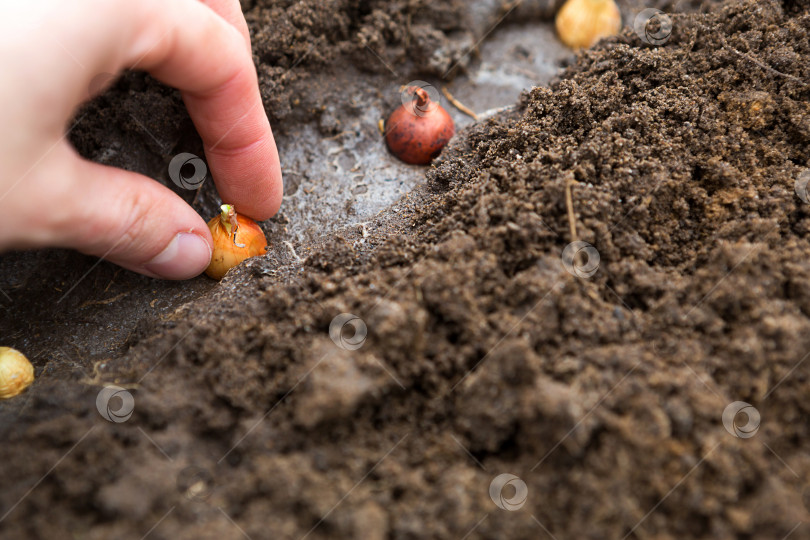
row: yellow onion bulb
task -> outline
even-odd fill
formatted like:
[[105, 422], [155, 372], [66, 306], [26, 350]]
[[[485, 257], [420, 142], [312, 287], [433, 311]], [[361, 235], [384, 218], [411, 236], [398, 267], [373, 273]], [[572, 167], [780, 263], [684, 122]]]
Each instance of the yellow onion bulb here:
[[263, 231], [253, 219], [237, 214], [233, 205], [223, 204], [219, 215], [207, 222], [213, 238], [213, 250], [211, 262], [206, 270], [206, 274], [215, 279], [221, 279], [232, 268], [248, 258], [266, 253], [267, 241]]
[[16, 396], [25, 390], [34, 381], [34, 370], [33, 366], [23, 354], [13, 348], [7, 347], [0, 347], [0, 399], [7, 399]]
[[557, 14], [555, 21], [556, 30], [561, 41], [571, 49], [589, 48], [603, 38], [618, 34], [621, 29], [621, 15], [619, 9], [614, 0], [567, 0]]

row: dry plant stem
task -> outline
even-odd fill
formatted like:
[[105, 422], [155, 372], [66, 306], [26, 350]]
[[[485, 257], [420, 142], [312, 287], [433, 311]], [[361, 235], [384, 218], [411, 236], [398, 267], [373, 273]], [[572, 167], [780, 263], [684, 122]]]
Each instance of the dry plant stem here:
[[446, 87], [442, 87], [442, 92], [451, 104], [455, 106], [458, 110], [467, 115], [478, 121], [478, 115], [471, 109], [466, 106], [455, 98], [449, 91]]
[[571, 186], [574, 181], [570, 176], [566, 178], [565, 189], [565, 195], [568, 219], [570, 232], [571, 242], [577, 241], [577, 235], [575, 215], [574, 213]]
[[500, 9], [502, 13], [507, 13], [522, 4], [523, 0], [515, 0], [512, 2], [504, 2], [501, 7]]
[[129, 290], [119, 294], [112, 298], [100, 300], [91, 300], [87, 301], [80, 305], [80, 309], [90, 306], [95, 305], [105, 305], [116, 302], [118, 300], [129, 295]]
[[[808, 83], [792, 75], [779, 71], [772, 67], [760, 61], [751, 55], [747, 53], [742, 52], [731, 46], [723, 36], [720, 36], [723, 48], [751, 62], [759, 67], [776, 75], [790, 79], [806, 87], [809, 86]], [[705, 26], [700, 25], [701, 30], [708, 32], [710, 31]]]
[[199, 201], [201, 194], [202, 190], [201, 189], [197, 189], [192, 201], [190, 205], [193, 207], [195, 207]]
[[294, 259], [299, 263], [303, 263], [303, 259], [298, 255], [294, 247], [291, 242], [287, 241], [282, 242], [289, 250]]
[[783, 77], [790, 79], [804, 86], [808, 86], [808, 84], [800, 79], [792, 75], [781, 72], [770, 66], [759, 61], [753, 57], [746, 53], [744, 53], [725, 43], [724, 43], [723, 47], [737, 55], [748, 60], [761, 68]]

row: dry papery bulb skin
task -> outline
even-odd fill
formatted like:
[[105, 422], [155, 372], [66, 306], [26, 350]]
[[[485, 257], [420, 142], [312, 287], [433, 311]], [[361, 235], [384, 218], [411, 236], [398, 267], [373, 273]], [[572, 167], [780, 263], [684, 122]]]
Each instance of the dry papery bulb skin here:
[[454, 122], [445, 109], [437, 102], [432, 100], [425, 89], [417, 86], [408, 86], [403, 90], [414, 98], [412, 102], [401, 105], [390, 115], [385, 124], [385, 140], [391, 152], [401, 160], [410, 164], [427, 165], [437, 156], [452, 137], [455, 131]]
[[618, 7], [614, 0], [568, 0], [557, 13], [555, 24], [558, 36], [563, 43], [573, 49], [589, 48], [596, 44], [600, 39], [618, 34], [621, 29], [621, 15]]
[[254, 220], [245, 216], [237, 215], [235, 207], [229, 204], [222, 204], [220, 214], [211, 219], [208, 223], [213, 239], [213, 249], [211, 262], [206, 270], [206, 274], [214, 279], [221, 280], [229, 270], [248, 258], [265, 254], [267, 246], [267, 241], [263, 231]]
[[34, 381], [34, 370], [33, 366], [30, 362], [21, 352], [9, 347], [0, 347], [0, 399], [8, 399], [20, 394]]

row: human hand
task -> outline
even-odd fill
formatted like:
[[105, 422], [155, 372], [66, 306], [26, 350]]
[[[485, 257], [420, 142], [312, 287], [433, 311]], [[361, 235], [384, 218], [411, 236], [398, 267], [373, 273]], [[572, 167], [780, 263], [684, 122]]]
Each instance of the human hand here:
[[146, 176], [83, 160], [65, 139], [66, 126], [77, 106], [88, 98], [88, 87], [96, 76], [129, 68], [147, 71], [158, 80], [178, 88], [204, 144], [207, 161], [221, 198], [254, 219], [266, 219], [277, 213], [282, 197], [281, 169], [271, 129], [260, 98], [256, 73], [251, 57], [248, 30], [238, 0], [38, 0], [34, 2], [5, 2], [0, 9], [0, 65], [4, 66], [0, 87], [0, 206], [7, 226], [0, 228], [0, 248], [67, 247], [104, 258], [136, 272], [165, 279], [186, 279], [201, 273], [210, 262], [212, 238], [204, 220], [173, 191]]

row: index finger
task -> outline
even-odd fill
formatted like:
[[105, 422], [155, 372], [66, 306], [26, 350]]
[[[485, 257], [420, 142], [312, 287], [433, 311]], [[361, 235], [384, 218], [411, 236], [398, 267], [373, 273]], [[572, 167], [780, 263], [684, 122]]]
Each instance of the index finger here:
[[175, 0], [168, 2], [144, 0], [129, 5], [135, 6], [135, 23], [141, 31], [129, 51], [129, 66], [148, 71], [158, 79], [181, 90], [184, 101], [204, 144], [207, 159], [222, 200], [234, 204], [240, 212], [258, 220], [267, 219], [276, 213], [281, 203], [283, 189], [280, 163], [271, 128], [261, 100], [255, 67], [245, 46], [244, 35], [207, 6], [195, 0]]
[[250, 52], [251, 46], [249, 30], [239, 0], [200, 0], [238, 30], [242, 34], [245, 39], [246, 45]]

